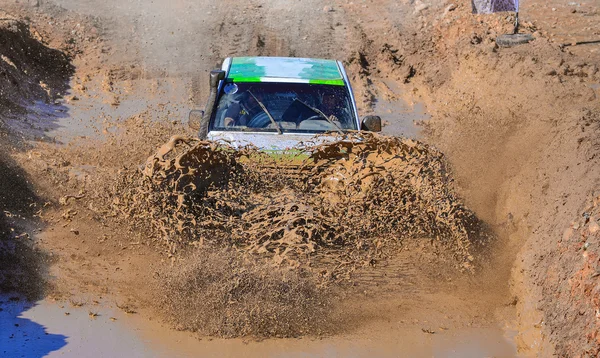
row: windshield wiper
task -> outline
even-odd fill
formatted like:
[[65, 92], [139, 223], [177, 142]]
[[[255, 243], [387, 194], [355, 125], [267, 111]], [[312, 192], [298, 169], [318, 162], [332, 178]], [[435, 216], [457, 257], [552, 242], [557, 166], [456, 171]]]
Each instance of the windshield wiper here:
[[316, 113], [320, 116], [322, 117], [335, 127], [338, 132], [343, 135], [344, 134], [341, 128], [336, 124], [320, 110], [317, 108], [313, 107], [295, 97], [294, 101], [296, 101], [302, 104]]
[[259, 102], [258, 98], [249, 90], [246, 91], [252, 96], [262, 109], [267, 115], [272, 123], [275, 127], [277, 130], [278, 134], [282, 134], [283, 133], [281, 128], [274, 119], [263, 103], [260, 100]]

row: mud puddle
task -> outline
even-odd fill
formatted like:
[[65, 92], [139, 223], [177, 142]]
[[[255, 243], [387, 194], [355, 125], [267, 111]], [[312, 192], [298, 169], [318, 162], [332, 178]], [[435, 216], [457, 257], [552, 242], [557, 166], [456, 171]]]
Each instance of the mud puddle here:
[[93, 356], [97, 357], [106, 356], [121, 356], [138, 357], [153, 356], [143, 340], [131, 328], [121, 324], [114, 324], [119, 320], [124, 318], [124, 314], [107, 308], [87, 307], [75, 307], [69, 303], [57, 303], [46, 301], [41, 301], [34, 303], [29, 303], [7, 296], [0, 296], [0, 309], [0, 331], [2, 335], [0, 339], [0, 351], [6, 356], [16, 357], [65, 356]]
[[72, 142], [76, 138], [83, 138], [100, 139], [108, 131], [114, 131], [114, 126], [126, 119], [145, 112], [144, 119], [148, 121], [185, 121], [191, 107], [187, 100], [189, 96], [185, 82], [178, 78], [138, 79], [119, 84], [118, 88], [107, 89], [106, 79], [100, 75], [86, 81], [85, 86], [73, 83], [74, 89], [62, 99], [53, 103], [36, 102], [27, 108], [28, 114], [24, 121], [15, 121], [10, 124], [26, 137], [41, 138], [62, 143]]
[[[107, 264], [105, 257], [131, 259], [154, 252], [165, 260], [165, 264], [144, 273], [153, 284], [138, 288], [140, 296], [163, 314], [163, 319], [179, 329], [217, 337], [291, 337], [337, 333], [327, 313], [338, 301], [330, 288], [338, 283], [354, 287], [363, 281], [357, 273], [384, 264], [393, 253], [400, 249], [415, 253], [412, 263], [427, 261], [449, 274], [464, 274], [478, 270], [480, 249], [493, 239], [486, 228], [454, 193], [442, 154], [433, 148], [413, 140], [366, 133], [347, 135], [313, 147], [301, 157], [279, 157], [277, 163], [290, 162], [290, 168], [269, 165], [270, 155], [251, 148], [236, 150], [227, 146], [179, 135], [162, 145], [140, 170], [140, 153], [152, 148], [162, 135], [149, 140], [143, 126], [159, 127], [144, 117], [119, 135], [120, 139], [96, 147], [94, 154], [77, 146], [52, 149], [51, 153], [27, 156], [28, 166], [43, 171], [61, 188], [56, 211], [43, 214], [52, 220], [55, 233], [42, 244], [49, 249], [62, 248], [57, 270], [74, 274], [72, 282], [114, 282], [119, 263]], [[402, 265], [389, 280], [398, 285], [408, 273]], [[106, 280], [102, 279], [94, 265], [107, 269]], [[80, 265], [89, 265], [89, 272], [80, 272]], [[73, 293], [67, 282], [61, 292]], [[73, 168], [80, 168], [90, 175], [78, 174]], [[67, 245], [64, 237], [76, 240]], [[145, 259], [154, 264], [154, 255]], [[107, 285], [112, 291], [121, 289]]]
[[27, 114], [20, 118], [8, 118], [5, 123], [9, 130], [14, 133], [18, 133], [21, 137], [30, 139], [43, 140], [53, 140], [47, 133], [58, 130], [59, 122], [68, 120], [68, 108], [62, 104], [47, 103], [43, 101], [34, 101], [34, 103], [27, 107]]
[[419, 102], [409, 103], [402, 99], [402, 90], [397, 83], [389, 81], [382, 81], [385, 88], [386, 96], [381, 96], [377, 99], [373, 108], [373, 113], [381, 117], [384, 124], [382, 131], [384, 135], [401, 136], [414, 139], [419, 139], [422, 137], [421, 132], [420, 122], [429, 120], [431, 117], [426, 111], [425, 105]]
[[317, 356], [324, 357], [345, 356], [349, 357], [386, 356], [419, 356], [454, 357], [516, 356], [516, 348], [509, 332], [492, 325], [483, 327], [458, 329], [432, 333], [425, 332], [417, 326], [404, 325], [400, 322], [378, 322], [347, 335], [333, 337], [292, 339], [274, 339], [262, 341], [250, 341], [242, 339], [201, 339], [189, 333], [176, 331], [140, 315], [128, 315], [109, 306], [98, 305], [75, 307], [70, 303], [40, 301], [34, 304], [14, 300], [9, 296], [0, 296], [0, 332], [0, 344], [2, 353], [11, 356], [80, 356], [99, 357], [103, 356], [164, 357], [170, 356], [185, 357], [204, 356], [295, 357]]

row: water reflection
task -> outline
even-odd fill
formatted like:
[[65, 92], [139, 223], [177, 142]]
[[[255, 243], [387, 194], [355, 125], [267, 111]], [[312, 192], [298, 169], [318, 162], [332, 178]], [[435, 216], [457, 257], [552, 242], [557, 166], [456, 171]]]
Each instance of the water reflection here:
[[0, 296], [0, 355], [6, 357], [43, 357], [64, 347], [67, 343], [67, 336], [60, 334], [56, 334], [49, 332], [47, 327], [30, 319], [22, 315], [36, 306], [17, 297], [5, 296]]

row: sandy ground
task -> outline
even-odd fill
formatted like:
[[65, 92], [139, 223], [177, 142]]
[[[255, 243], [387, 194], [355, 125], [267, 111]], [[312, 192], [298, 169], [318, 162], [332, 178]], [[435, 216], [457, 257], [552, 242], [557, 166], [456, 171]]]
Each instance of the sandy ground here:
[[[52, 259], [47, 271], [56, 283], [52, 297], [33, 307], [3, 299], [0, 324], [11, 331], [0, 340], [10, 353], [35, 352], [24, 334], [48, 337], [35, 353], [78, 355], [87, 351], [146, 356], [192, 355], [200, 349], [209, 356], [253, 351], [256, 355], [350, 355], [465, 356], [564, 355], [592, 355], [598, 350], [596, 314], [598, 296], [592, 283], [576, 295], [555, 295], [552, 291], [571, 292], [580, 286], [563, 273], [585, 280], [595, 272], [594, 256], [583, 264], [579, 251], [585, 243], [595, 251], [593, 239], [561, 246], [564, 230], [590, 224], [576, 222], [597, 193], [599, 45], [559, 47], [564, 44], [598, 39], [599, 2], [531, 1], [523, 4], [523, 32], [534, 32], [535, 42], [510, 49], [497, 48], [492, 39], [511, 28], [507, 15], [471, 16], [466, 0], [453, 7], [445, 1], [306, 1], [294, 3], [279, 0], [239, 2], [156, 1], [146, 4], [117, 1], [47, 0], [39, 8], [4, 0], [5, 9], [28, 20], [48, 45], [71, 54], [75, 68], [66, 93], [59, 85], [48, 104], [43, 93], [32, 92], [33, 102], [24, 115], [6, 122], [11, 133], [18, 133], [18, 151], [9, 151], [11, 160], [25, 168], [39, 198], [56, 203], [33, 222], [12, 217]], [[157, 323], [145, 283], [170, 259], [146, 246], [129, 240], [116, 228], [107, 228], [90, 214], [56, 205], [63, 194], [78, 195], [80, 179], [97, 171], [91, 163], [141, 163], [174, 131], [186, 131], [181, 124], [190, 108], [202, 106], [207, 92], [206, 74], [225, 56], [258, 55], [337, 58], [346, 62], [362, 113], [379, 113], [387, 123], [386, 134], [417, 137], [439, 148], [449, 159], [459, 193], [476, 214], [495, 230], [499, 238], [475, 276], [457, 274], [418, 250], [400, 253], [383, 266], [357, 272], [356, 287], [348, 290], [338, 309], [344, 329], [339, 335], [295, 340], [201, 340]], [[146, 133], [147, 143], [121, 143], [95, 158], [85, 144], [70, 161], [53, 161], [54, 145], [109, 136], [126, 128], [130, 116], [146, 122], [169, 122], [173, 127], [161, 133]], [[112, 350], [91, 337], [105, 333], [115, 345]], [[139, 313], [126, 316], [117, 305]], [[577, 313], [569, 309], [574, 298], [579, 304]], [[67, 178], [51, 176], [57, 167]], [[118, 344], [127, 335], [132, 345]], [[100, 167], [117, 172], [119, 165]], [[83, 308], [69, 306], [72, 302], [84, 303]], [[99, 317], [89, 317], [90, 311], [98, 311]], [[587, 319], [568, 318], [575, 313]]]

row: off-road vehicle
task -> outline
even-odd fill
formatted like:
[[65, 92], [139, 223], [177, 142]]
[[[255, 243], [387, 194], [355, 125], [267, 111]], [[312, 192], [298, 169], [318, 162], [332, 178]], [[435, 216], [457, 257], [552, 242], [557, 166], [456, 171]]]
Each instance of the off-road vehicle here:
[[263, 150], [283, 150], [294, 147], [319, 133], [356, 131], [360, 130], [381, 131], [381, 119], [376, 116], [368, 116], [360, 120], [351, 86], [342, 63], [338, 61], [321, 59], [270, 57], [236, 57], [224, 59], [221, 69], [210, 71], [210, 94], [205, 111], [194, 110], [190, 114], [190, 125], [199, 128], [199, 137], [217, 141], [222, 140], [236, 147], [251, 144]]

